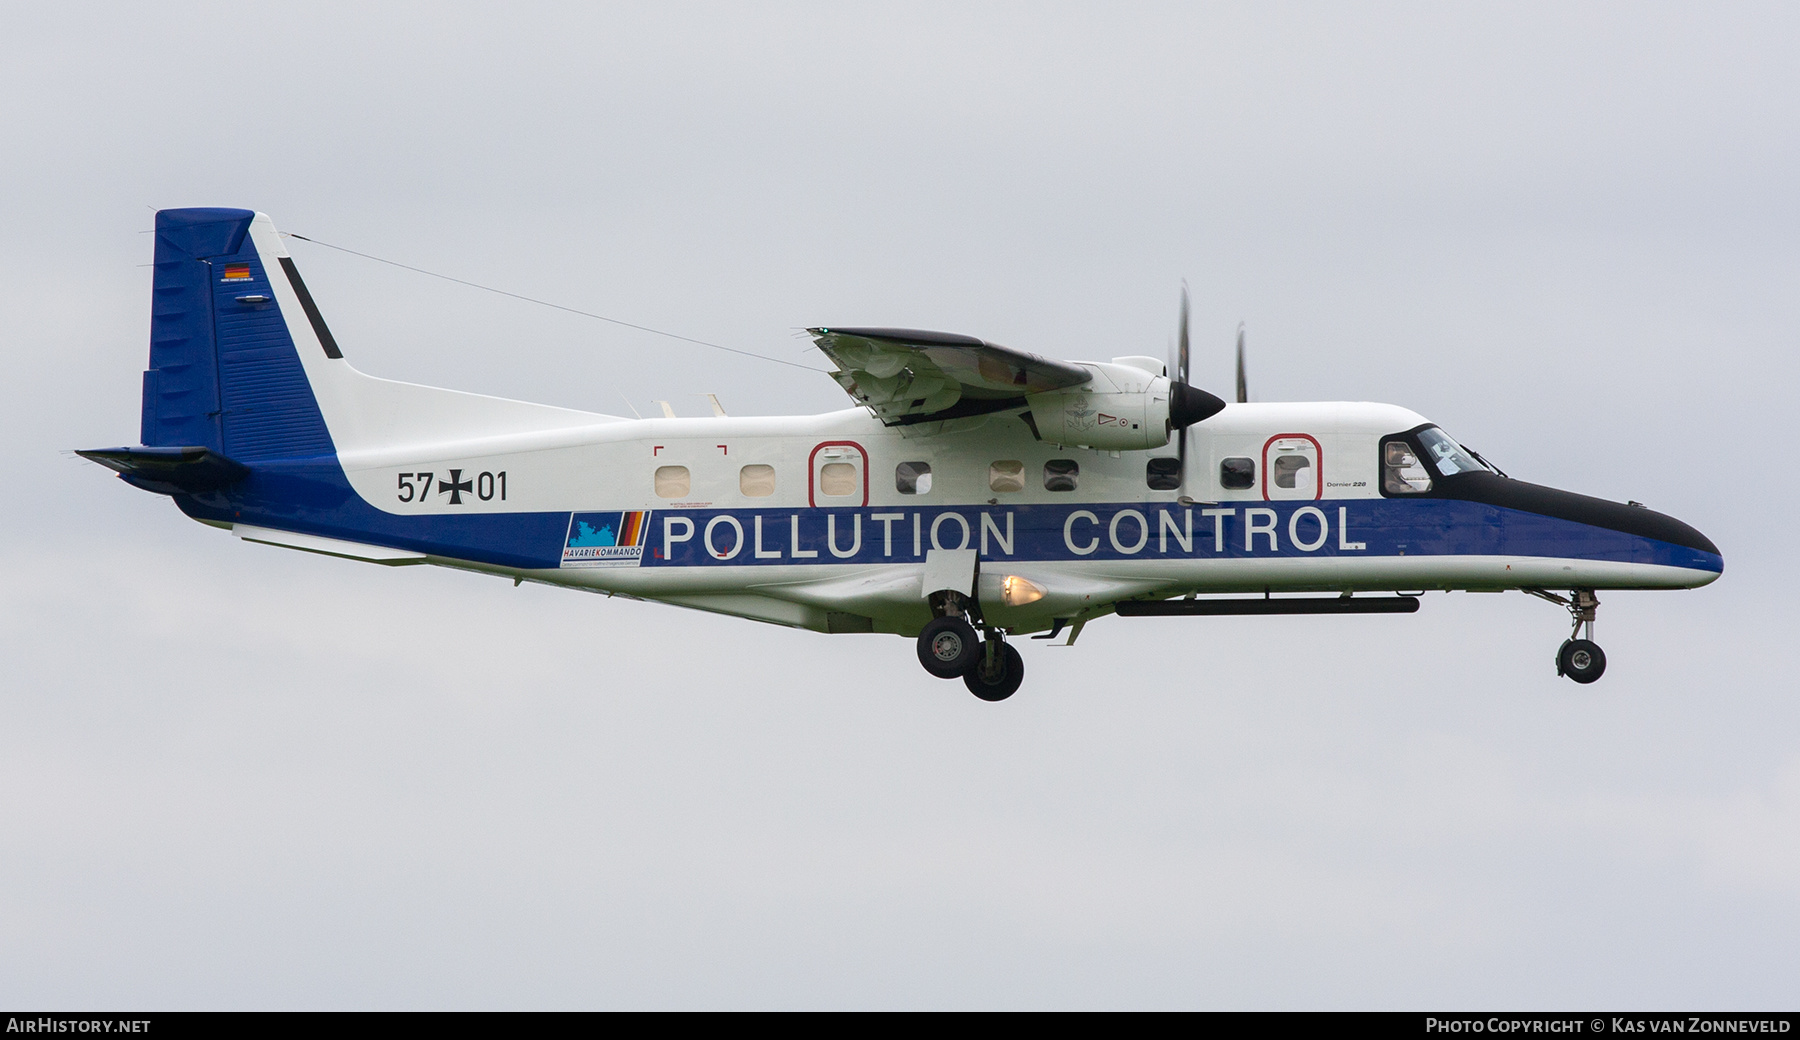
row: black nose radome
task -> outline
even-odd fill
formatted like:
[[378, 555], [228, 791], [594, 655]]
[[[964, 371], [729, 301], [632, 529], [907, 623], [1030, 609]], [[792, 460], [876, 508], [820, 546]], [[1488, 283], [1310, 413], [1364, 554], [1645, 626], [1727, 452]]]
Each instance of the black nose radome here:
[[1472, 472], [1447, 478], [1441, 483], [1444, 497], [1459, 498], [1576, 522], [1661, 541], [1717, 556], [1723, 555], [1712, 541], [1692, 526], [1673, 517], [1639, 506], [1615, 502], [1481, 472]]

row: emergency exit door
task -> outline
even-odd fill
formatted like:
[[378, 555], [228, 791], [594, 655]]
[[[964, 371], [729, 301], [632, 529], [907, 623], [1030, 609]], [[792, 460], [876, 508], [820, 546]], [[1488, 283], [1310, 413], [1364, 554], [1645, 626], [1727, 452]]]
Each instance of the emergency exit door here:
[[1322, 451], [1318, 441], [1308, 434], [1289, 433], [1270, 438], [1265, 444], [1263, 455], [1263, 497], [1267, 500], [1309, 500], [1322, 498], [1324, 484], [1322, 472]]
[[816, 507], [843, 506], [866, 506], [868, 502], [868, 470], [866, 453], [859, 443], [843, 441], [821, 443], [813, 448], [809, 462], [809, 505]]

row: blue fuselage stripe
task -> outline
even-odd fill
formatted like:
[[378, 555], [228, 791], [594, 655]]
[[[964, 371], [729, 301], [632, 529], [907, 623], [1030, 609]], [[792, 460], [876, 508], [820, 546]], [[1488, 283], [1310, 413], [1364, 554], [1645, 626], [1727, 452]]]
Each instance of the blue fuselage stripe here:
[[[1186, 506], [1166, 502], [945, 506], [910, 505], [793, 509], [651, 509], [642, 518], [640, 567], [686, 567], [919, 562], [931, 548], [977, 548], [985, 559], [1064, 562], [1162, 559], [1343, 558], [1476, 555], [1562, 558], [1723, 571], [1721, 556], [1645, 537], [1493, 505], [1448, 499], [1355, 499], [1289, 502], [1232, 502]], [[376, 510], [352, 490], [334, 456], [258, 462], [251, 477], [223, 491], [180, 498], [182, 509], [196, 518], [274, 528], [387, 546], [500, 567], [540, 569], [564, 566], [582, 517], [618, 517], [621, 513], [580, 511], [398, 515]]]

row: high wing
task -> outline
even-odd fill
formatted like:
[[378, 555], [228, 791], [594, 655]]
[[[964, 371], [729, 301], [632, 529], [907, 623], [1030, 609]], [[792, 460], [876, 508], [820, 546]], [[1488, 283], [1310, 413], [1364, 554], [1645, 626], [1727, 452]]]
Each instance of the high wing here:
[[837, 366], [831, 375], [857, 402], [869, 408], [888, 427], [994, 412], [1023, 405], [1026, 395], [1074, 387], [1088, 382], [1094, 373], [1087, 368], [992, 344], [972, 337], [920, 330], [873, 328], [836, 329], [808, 328], [819, 349]]

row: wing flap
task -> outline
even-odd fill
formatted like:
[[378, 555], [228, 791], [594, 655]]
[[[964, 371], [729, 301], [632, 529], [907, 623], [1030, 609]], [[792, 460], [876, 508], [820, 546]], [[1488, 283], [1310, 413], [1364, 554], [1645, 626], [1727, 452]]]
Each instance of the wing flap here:
[[1002, 410], [1022, 404], [1026, 395], [1081, 385], [1092, 378], [1091, 369], [992, 344], [969, 336], [919, 330], [876, 328], [808, 329], [818, 347], [837, 367], [832, 376], [851, 396], [891, 427]]

